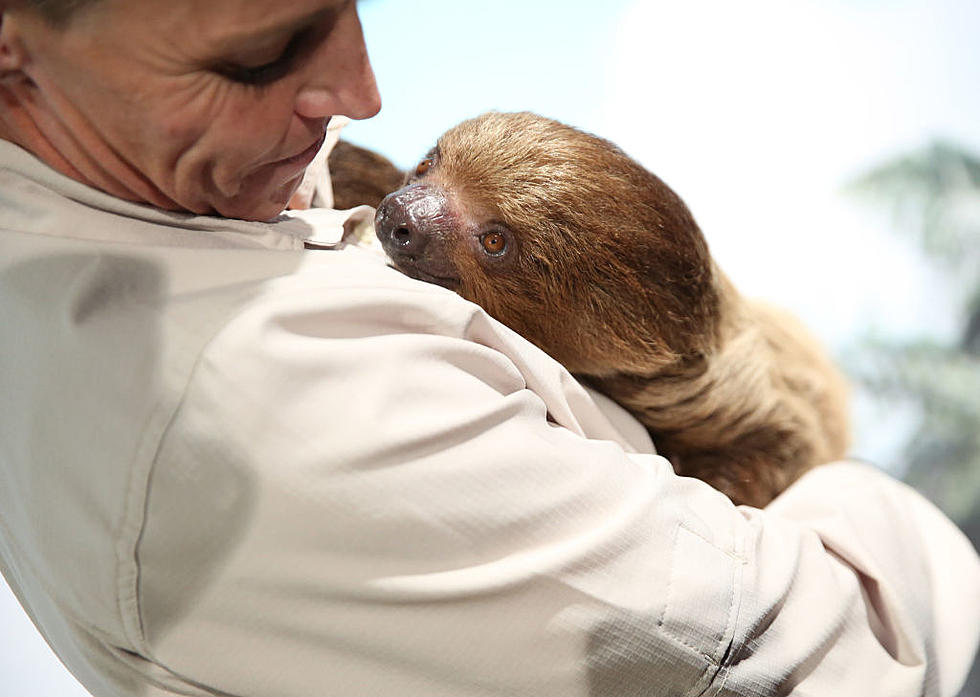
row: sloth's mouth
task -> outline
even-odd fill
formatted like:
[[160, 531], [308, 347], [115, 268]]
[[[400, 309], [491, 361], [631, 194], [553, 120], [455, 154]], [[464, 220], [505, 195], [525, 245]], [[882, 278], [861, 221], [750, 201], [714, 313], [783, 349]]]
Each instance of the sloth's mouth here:
[[393, 267], [408, 276], [415, 279], [441, 286], [453, 291], [457, 291], [460, 286], [460, 278], [451, 276], [436, 275], [428, 272], [419, 266], [417, 258], [411, 257], [403, 257], [401, 258], [393, 258], [392, 263]]

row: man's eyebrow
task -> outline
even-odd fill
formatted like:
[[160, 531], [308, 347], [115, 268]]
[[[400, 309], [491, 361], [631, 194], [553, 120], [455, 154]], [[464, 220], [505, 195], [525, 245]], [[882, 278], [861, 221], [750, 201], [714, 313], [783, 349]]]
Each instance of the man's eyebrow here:
[[258, 28], [252, 27], [239, 31], [231, 30], [227, 33], [214, 38], [214, 46], [218, 48], [231, 48], [253, 42], [257, 42], [280, 35], [285, 35], [313, 25], [340, 14], [350, 0], [336, 0], [326, 7], [322, 7], [304, 15], [290, 18]]

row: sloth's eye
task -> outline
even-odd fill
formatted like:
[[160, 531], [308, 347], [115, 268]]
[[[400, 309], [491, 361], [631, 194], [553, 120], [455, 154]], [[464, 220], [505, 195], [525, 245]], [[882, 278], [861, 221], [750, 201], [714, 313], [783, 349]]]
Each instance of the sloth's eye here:
[[482, 246], [487, 253], [496, 256], [501, 254], [505, 251], [507, 244], [504, 235], [498, 232], [490, 232], [480, 236], [480, 241]]
[[432, 166], [433, 162], [432, 158], [424, 158], [417, 166], [415, 172], [416, 176], [421, 176], [425, 174]]

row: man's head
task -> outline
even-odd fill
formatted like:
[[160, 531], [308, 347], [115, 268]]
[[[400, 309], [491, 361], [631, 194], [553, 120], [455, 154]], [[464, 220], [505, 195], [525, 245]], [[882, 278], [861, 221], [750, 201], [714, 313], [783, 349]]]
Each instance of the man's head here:
[[60, 172], [118, 196], [171, 209], [253, 219], [271, 218], [282, 210], [299, 184], [306, 165], [318, 149], [331, 115], [367, 118], [378, 111], [380, 103], [353, 0], [28, 0], [0, 0], [0, 137], [26, 147]]

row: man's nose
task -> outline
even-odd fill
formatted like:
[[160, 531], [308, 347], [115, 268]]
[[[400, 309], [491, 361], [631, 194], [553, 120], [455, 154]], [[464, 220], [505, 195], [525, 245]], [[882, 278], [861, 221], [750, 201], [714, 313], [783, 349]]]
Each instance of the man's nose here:
[[309, 82], [298, 91], [295, 100], [295, 111], [299, 116], [307, 118], [324, 118], [337, 115], [343, 115], [355, 119], [365, 119], [377, 114], [381, 106], [381, 100], [376, 81], [368, 56], [361, 25], [356, 10], [356, 3], [351, 3], [321, 46], [317, 47], [309, 66]]

